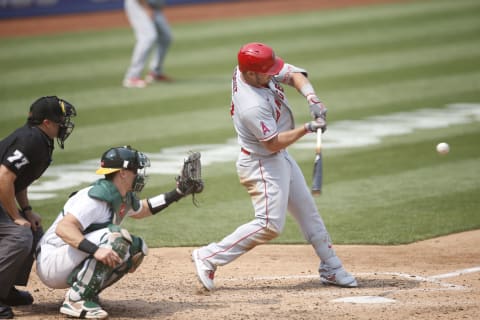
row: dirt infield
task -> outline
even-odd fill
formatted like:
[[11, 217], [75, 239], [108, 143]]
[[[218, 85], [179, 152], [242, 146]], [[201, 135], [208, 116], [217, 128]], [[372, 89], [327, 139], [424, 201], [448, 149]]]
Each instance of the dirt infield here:
[[[318, 259], [309, 245], [264, 245], [256, 248], [232, 263], [216, 270], [216, 290], [210, 293], [203, 290], [197, 281], [190, 258], [192, 248], [167, 248], [153, 249], [136, 272], [128, 275], [112, 287], [106, 289], [100, 296], [102, 305], [110, 314], [111, 319], [300, 319], [478, 319], [480, 313], [480, 229], [412, 244], [399, 246], [337, 246], [336, 250], [347, 268], [357, 277], [359, 288], [347, 289], [321, 285], [317, 272]], [[14, 312], [22, 319], [56, 319], [63, 318], [58, 312], [65, 290], [51, 290], [42, 285], [33, 271], [28, 289], [34, 294], [35, 305], [14, 308]], [[343, 302], [335, 299], [353, 299], [353, 302]]]

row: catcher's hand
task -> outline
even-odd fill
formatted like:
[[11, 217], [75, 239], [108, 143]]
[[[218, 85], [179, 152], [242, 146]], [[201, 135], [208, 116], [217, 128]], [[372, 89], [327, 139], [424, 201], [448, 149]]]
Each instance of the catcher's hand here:
[[184, 159], [183, 169], [182, 167], [181, 174], [176, 178], [177, 184], [177, 191], [185, 196], [191, 194], [194, 199], [195, 194], [199, 193], [203, 191], [204, 185], [203, 181], [201, 178], [201, 164], [200, 160], [201, 154], [198, 152], [189, 152], [188, 157]]

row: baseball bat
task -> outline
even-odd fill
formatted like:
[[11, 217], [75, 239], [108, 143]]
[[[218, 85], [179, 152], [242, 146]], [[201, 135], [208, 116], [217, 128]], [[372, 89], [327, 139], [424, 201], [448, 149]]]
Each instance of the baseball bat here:
[[322, 143], [322, 132], [319, 128], [319, 130], [317, 130], [316, 143], [316, 149], [315, 147], [316, 154], [315, 158], [313, 171], [312, 188], [312, 194], [317, 196], [321, 194], [323, 178], [323, 163], [321, 151]]

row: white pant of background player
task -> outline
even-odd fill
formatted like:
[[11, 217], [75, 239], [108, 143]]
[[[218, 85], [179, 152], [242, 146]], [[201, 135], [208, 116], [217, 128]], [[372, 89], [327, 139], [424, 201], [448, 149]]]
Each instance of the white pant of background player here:
[[321, 259], [319, 270], [323, 282], [342, 286], [353, 287], [357, 286], [356, 279], [343, 269], [342, 264], [332, 248], [331, 239], [322, 219], [319, 214], [312, 196], [301, 171], [295, 160], [284, 150], [269, 156], [259, 156], [252, 154], [240, 153], [237, 163], [237, 171], [240, 181], [250, 194], [255, 211], [255, 219], [239, 227], [232, 233], [218, 243], [213, 243], [193, 251], [193, 259], [196, 265], [198, 274], [201, 281], [207, 289], [213, 290], [213, 273], [217, 266], [226, 265], [258, 245], [266, 242], [278, 236], [284, 228], [287, 210], [291, 213], [299, 225], [307, 241], [312, 244], [316, 253]]
[[147, 13], [137, 0], [125, 0], [125, 9], [127, 17], [135, 33], [136, 41], [131, 60], [131, 64], [126, 73], [125, 79], [137, 78], [141, 78], [142, 73], [152, 48], [154, 50], [149, 70], [157, 75], [162, 75], [164, 59], [172, 41], [172, 35], [170, 27], [161, 9], [155, 10], [153, 20]]

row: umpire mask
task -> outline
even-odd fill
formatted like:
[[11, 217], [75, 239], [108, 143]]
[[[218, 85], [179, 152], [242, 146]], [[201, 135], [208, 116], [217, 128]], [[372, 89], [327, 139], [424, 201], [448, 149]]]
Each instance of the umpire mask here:
[[57, 141], [60, 147], [64, 150], [64, 142], [71, 134], [74, 128], [74, 123], [71, 119], [77, 114], [74, 106], [68, 102], [55, 96], [46, 96], [38, 99], [31, 105], [29, 115], [27, 120], [29, 125], [34, 126], [39, 125], [46, 119], [56, 123], [59, 125], [59, 130], [57, 136]]
[[75, 107], [66, 101], [59, 99], [59, 103], [62, 109], [64, 115], [63, 120], [59, 124], [59, 130], [57, 138], [57, 141], [61, 148], [64, 149], [64, 142], [70, 135], [72, 133], [75, 126], [72, 118], [76, 116], [76, 111]]

